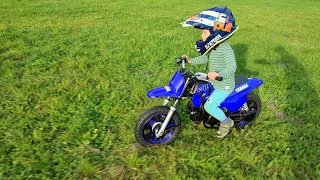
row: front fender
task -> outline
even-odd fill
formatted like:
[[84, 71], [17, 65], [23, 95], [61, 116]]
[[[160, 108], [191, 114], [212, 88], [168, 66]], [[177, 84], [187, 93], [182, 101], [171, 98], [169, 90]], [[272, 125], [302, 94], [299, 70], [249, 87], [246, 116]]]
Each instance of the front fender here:
[[185, 80], [182, 74], [181, 73], [177, 71], [172, 78], [168, 86], [161, 87], [150, 90], [147, 94], [148, 97], [151, 98], [168, 97], [172, 97], [179, 98], [182, 93], [183, 90], [185, 85]]
[[179, 94], [176, 94], [173, 89], [168, 86], [164, 86], [166, 87], [162, 87], [156, 88], [154, 89], [149, 91], [147, 94], [148, 97], [151, 98], [169, 97], [179, 97]]

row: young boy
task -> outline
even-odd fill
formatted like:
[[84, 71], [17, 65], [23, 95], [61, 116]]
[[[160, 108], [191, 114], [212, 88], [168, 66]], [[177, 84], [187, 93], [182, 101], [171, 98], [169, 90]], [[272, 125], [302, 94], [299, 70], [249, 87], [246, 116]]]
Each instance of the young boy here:
[[[204, 11], [199, 14], [192, 17], [182, 23], [183, 27], [189, 26], [193, 26], [198, 29], [202, 30], [201, 40], [196, 42], [196, 50], [202, 55], [191, 59], [188, 56], [184, 55], [188, 63], [193, 65], [198, 64], [203, 64], [208, 63], [209, 70], [208, 77], [211, 80], [215, 90], [207, 101], [204, 106], [205, 110], [211, 115], [220, 121], [220, 126], [216, 137], [223, 137], [227, 135], [230, 129], [234, 124], [233, 120], [228, 118], [219, 107], [219, 106], [231, 93], [234, 89], [235, 85], [235, 72], [237, 67], [234, 53], [230, 45], [225, 41], [231, 37], [238, 28], [235, 24], [235, 20], [230, 9], [225, 6], [218, 6]], [[224, 77], [222, 81], [214, 80], [218, 76]]]

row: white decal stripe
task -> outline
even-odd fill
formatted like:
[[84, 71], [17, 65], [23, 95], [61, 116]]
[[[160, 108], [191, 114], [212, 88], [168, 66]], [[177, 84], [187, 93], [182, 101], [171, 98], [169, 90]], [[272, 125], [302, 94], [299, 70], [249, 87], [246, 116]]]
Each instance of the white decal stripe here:
[[182, 27], [188, 27], [193, 25], [187, 24], [187, 22], [180, 23], [182, 24]]
[[193, 20], [193, 22], [195, 22], [203, 24], [210, 26], [214, 26], [215, 21], [213, 21], [209, 19], [204, 18], [200, 18], [200, 19]]
[[204, 11], [199, 14], [202, 14], [209, 15], [215, 17], [215, 18], [219, 18], [219, 14], [221, 14], [215, 11]]
[[163, 87], [165, 88], [167, 92], [171, 91], [170, 87], [167, 86]]
[[198, 19], [190, 21], [186, 21], [182, 23], [181, 23], [183, 27], [193, 26], [200, 23], [200, 24], [204, 24], [208, 26], [214, 26], [215, 21], [210, 20], [205, 18], [200, 18], [202, 19]]

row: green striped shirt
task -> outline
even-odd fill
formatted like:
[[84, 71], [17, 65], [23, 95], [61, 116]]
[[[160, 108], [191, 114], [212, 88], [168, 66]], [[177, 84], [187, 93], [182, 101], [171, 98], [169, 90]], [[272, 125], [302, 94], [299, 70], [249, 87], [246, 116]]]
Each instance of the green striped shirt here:
[[212, 81], [213, 86], [218, 89], [229, 91], [233, 91], [235, 87], [235, 74], [237, 66], [236, 67], [236, 62], [234, 53], [230, 45], [226, 42], [220, 44], [215, 50], [211, 50], [208, 54], [201, 56], [196, 57], [191, 59], [191, 61], [192, 65], [210, 63], [208, 64], [209, 70], [209, 72], [218, 72], [219, 75], [223, 77], [223, 81], [218, 81], [216, 80]]

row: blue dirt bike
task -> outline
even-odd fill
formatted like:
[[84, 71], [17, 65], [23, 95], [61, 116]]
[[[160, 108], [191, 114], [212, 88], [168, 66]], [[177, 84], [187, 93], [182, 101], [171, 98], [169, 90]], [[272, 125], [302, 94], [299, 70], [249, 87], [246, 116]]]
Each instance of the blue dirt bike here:
[[[176, 64], [181, 67], [173, 76], [168, 86], [161, 87], [151, 90], [146, 94], [150, 98], [165, 98], [164, 102], [162, 106], [156, 106], [149, 109], [142, 113], [136, 123], [134, 132], [137, 141], [144, 146], [150, 146], [167, 144], [173, 141], [177, 136], [180, 130], [181, 124], [181, 120], [176, 108], [178, 102], [182, 99], [190, 98], [186, 110], [190, 117], [190, 119], [198, 124], [202, 123], [207, 128], [218, 128], [220, 121], [209, 115], [204, 109], [204, 104], [214, 90], [214, 88], [208, 79], [207, 74], [199, 72], [194, 74], [185, 68], [185, 59], [181, 58], [176, 58]], [[236, 127], [242, 128], [246, 126], [251, 125], [258, 116], [261, 110], [261, 101], [259, 96], [251, 92], [256, 88], [263, 84], [263, 81], [256, 78], [247, 78], [242, 76], [238, 76], [235, 78], [236, 86], [234, 90], [224, 102], [219, 107], [225, 112], [226, 116], [234, 120]], [[222, 81], [222, 77], [217, 77], [215, 80]], [[168, 106], [171, 99], [173, 101], [172, 105]]]

